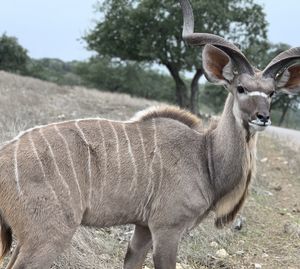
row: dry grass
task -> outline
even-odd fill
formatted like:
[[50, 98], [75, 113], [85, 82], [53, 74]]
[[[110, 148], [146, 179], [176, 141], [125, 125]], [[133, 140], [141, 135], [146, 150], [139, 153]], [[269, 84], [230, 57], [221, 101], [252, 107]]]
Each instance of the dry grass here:
[[[299, 268], [300, 252], [300, 241], [297, 233], [293, 231], [286, 233], [284, 227], [291, 224], [300, 224], [300, 156], [297, 152], [266, 136], [262, 136], [259, 141], [258, 162], [258, 176], [252, 187], [252, 193], [246, 204], [242, 214], [246, 221], [241, 231], [234, 231], [230, 228], [222, 230], [216, 230], [213, 226], [212, 215], [208, 218], [197, 228], [185, 235], [180, 246], [178, 261], [184, 268], [254, 268], [255, 263], [261, 264], [263, 268]], [[99, 116], [114, 119], [128, 119], [138, 110], [157, 103], [124, 95], [120, 95], [74, 87], [63, 87], [33, 79], [0, 72], [0, 142], [10, 139], [20, 131], [36, 125], [67, 119]], [[131, 226], [104, 229], [91, 229], [81, 228], [76, 234], [71, 247], [54, 263], [53, 268], [121, 268], [127, 242], [131, 234]], [[216, 256], [216, 250], [225, 248], [229, 255], [227, 258], [221, 259]], [[150, 253], [146, 265], [152, 268]]]

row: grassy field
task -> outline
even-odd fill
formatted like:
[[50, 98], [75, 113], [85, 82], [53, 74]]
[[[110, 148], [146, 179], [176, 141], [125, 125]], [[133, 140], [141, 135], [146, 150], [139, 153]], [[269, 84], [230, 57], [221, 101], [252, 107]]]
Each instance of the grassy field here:
[[[216, 230], [213, 226], [213, 215], [209, 216], [200, 226], [184, 236], [180, 246], [178, 260], [178, 268], [256, 268], [267, 268], [271, 269], [288, 268], [292, 269], [300, 268], [300, 159], [300, 155], [296, 150], [263, 134], [261, 134], [258, 145], [258, 171], [257, 176], [252, 185], [251, 194], [241, 214], [243, 220], [243, 226], [241, 230], [237, 231], [231, 227], [221, 230]], [[74, 118], [95, 117], [101, 117], [115, 119], [128, 119], [137, 111], [149, 106], [157, 104], [156, 102], [135, 98], [125, 95], [119, 95], [76, 87], [64, 87], [34, 79], [22, 77], [6, 73], [0, 71], [0, 143], [9, 140], [21, 131], [37, 125]], [[121, 268], [127, 244], [132, 232], [132, 226], [104, 229], [92, 229], [82, 228], [77, 232], [70, 248], [57, 259], [52, 268]], [[146, 266], [152, 269], [151, 253], [149, 253]], [[220, 257], [219, 253], [222, 248], [226, 251], [224, 257]]]

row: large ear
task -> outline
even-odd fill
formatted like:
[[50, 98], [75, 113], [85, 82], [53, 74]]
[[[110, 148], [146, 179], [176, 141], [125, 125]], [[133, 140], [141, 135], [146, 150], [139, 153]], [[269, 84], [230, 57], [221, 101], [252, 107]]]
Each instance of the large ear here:
[[205, 74], [207, 80], [213, 83], [221, 85], [228, 85], [232, 81], [234, 77], [233, 66], [231, 59], [228, 55], [220, 49], [212, 45], [206, 44], [203, 50], [202, 56], [203, 60], [203, 66]]
[[279, 90], [289, 94], [295, 94], [300, 93], [300, 64], [294, 64], [286, 69], [283, 73], [276, 78], [276, 88]]

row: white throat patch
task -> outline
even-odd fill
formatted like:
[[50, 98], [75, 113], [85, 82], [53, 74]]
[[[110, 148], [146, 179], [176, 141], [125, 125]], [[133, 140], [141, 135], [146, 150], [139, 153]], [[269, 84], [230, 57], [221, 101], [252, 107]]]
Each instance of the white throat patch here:
[[266, 94], [262, 92], [258, 91], [254, 91], [252, 92], [247, 92], [247, 95], [250, 96], [260, 96], [265, 98], [269, 98], [270, 97]]

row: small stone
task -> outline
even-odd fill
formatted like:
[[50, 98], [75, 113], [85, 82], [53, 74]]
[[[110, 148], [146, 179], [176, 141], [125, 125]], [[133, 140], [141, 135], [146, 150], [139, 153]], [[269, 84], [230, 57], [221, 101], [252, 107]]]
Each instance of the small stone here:
[[264, 163], [268, 161], [268, 158], [266, 157], [264, 158], [263, 158], [259, 161], [262, 163]]
[[229, 255], [225, 249], [220, 249], [216, 252], [216, 256], [220, 258], [225, 258], [229, 256]]
[[277, 185], [272, 188], [276, 191], [281, 191], [282, 189], [283, 188], [279, 185]]
[[245, 224], [246, 218], [244, 217], [239, 215], [235, 220], [232, 226], [234, 230], [238, 230], [238, 231], [242, 229], [244, 222]]
[[100, 259], [101, 259], [105, 261], [110, 261], [111, 260], [111, 256], [107, 254], [102, 254], [100, 255]]
[[262, 256], [262, 258], [266, 258], [270, 256], [266, 253], [263, 253]]
[[65, 119], [65, 115], [63, 114], [61, 114], [56, 117], [59, 119]]
[[242, 250], [240, 250], [236, 252], [236, 255], [241, 256], [243, 256], [245, 252]]
[[284, 225], [284, 232], [288, 234], [300, 237], [300, 225], [296, 223], [291, 223], [289, 222]]
[[273, 193], [269, 191], [266, 190], [262, 192], [267, 196], [273, 196]]
[[215, 248], [218, 247], [218, 243], [214, 241], [213, 240], [210, 244], [210, 246]]
[[261, 264], [255, 263], [254, 266], [255, 269], [261, 269], [262, 268]]

